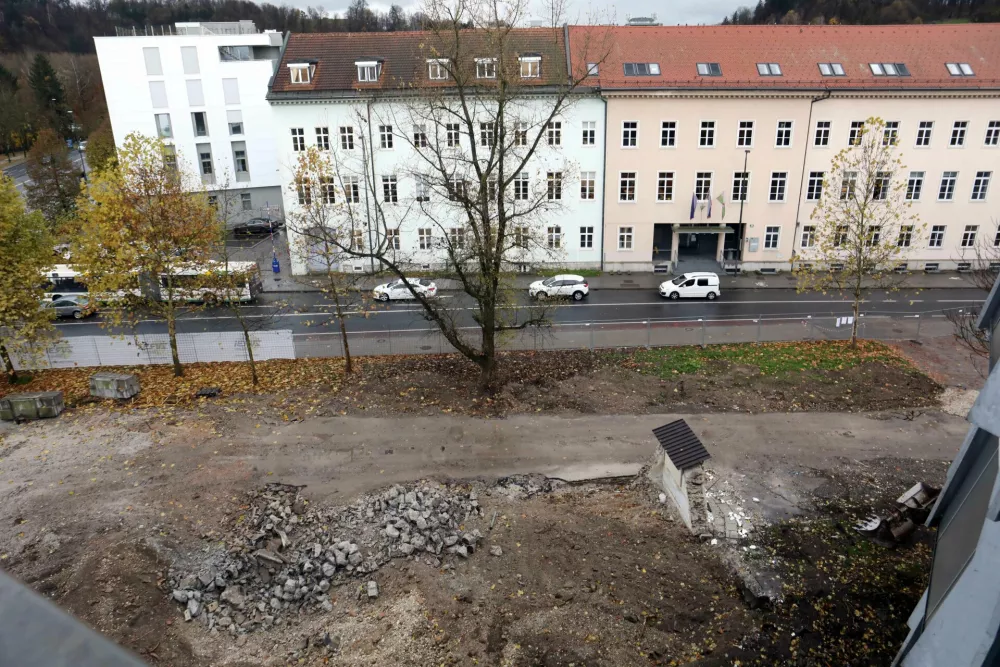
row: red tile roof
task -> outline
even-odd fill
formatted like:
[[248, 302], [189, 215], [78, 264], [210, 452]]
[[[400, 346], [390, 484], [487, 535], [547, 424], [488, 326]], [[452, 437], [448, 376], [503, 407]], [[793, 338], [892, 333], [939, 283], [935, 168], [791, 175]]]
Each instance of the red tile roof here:
[[[454, 41], [447, 43], [433, 33], [425, 31], [381, 33], [331, 33], [291, 34], [271, 87], [271, 98], [279, 98], [299, 93], [316, 94], [372, 89], [388, 90], [412, 87], [447, 87], [449, 81], [429, 81], [427, 59], [452, 57], [466, 61], [461, 64], [471, 73], [476, 57], [498, 57], [501, 47], [495, 43], [495, 31], [460, 31], [457, 46]], [[503, 46], [504, 62], [509, 67], [518, 67], [518, 55], [536, 54], [542, 57], [540, 79], [522, 79], [523, 84], [535, 86], [565, 83], [567, 75], [564, 31], [560, 29], [534, 28], [510, 30]], [[377, 83], [358, 83], [355, 61], [382, 60], [382, 73]], [[304, 85], [291, 83], [288, 64], [314, 61], [316, 67], [312, 82]]]
[[[1000, 88], [1000, 24], [825, 26], [667, 26], [645, 27], [623, 26], [570, 27], [570, 59], [574, 71], [582, 75], [587, 62], [602, 59], [598, 76], [587, 79], [603, 89], [694, 88], [748, 89], [753, 88], [876, 88], [899, 89], [957, 88]], [[873, 62], [904, 63], [912, 76], [906, 77], [873, 76], [868, 64]], [[631, 62], [660, 64], [660, 76], [624, 77], [623, 64]], [[951, 77], [945, 67], [946, 62], [970, 63], [975, 77]], [[823, 77], [817, 67], [820, 62], [842, 63], [845, 77]], [[721, 65], [722, 77], [698, 76], [696, 63], [714, 63]], [[783, 76], [762, 76], [757, 73], [756, 63], [779, 63]]]

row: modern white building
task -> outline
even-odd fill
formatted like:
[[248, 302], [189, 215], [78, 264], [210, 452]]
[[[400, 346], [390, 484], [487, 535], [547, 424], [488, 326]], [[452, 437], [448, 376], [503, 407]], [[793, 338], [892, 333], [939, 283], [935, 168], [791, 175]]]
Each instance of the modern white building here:
[[[470, 168], [473, 148], [484, 157], [495, 139], [487, 128], [495, 114], [496, 95], [491, 92], [468, 102], [477, 123], [456, 123], [453, 135], [446, 119], [421, 117], [431, 109], [420, 96], [433, 96], [437, 102], [449, 98], [450, 68], [467, 67], [471, 85], [488, 87], [496, 81], [496, 67], [514, 67], [514, 80], [521, 89], [513, 100], [508, 132], [518, 131], [515, 123], [523, 123], [527, 145], [537, 134], [542, 138], [525, 168], [509, 186], [511, 207], [525, 209], [527, 200], [542, 199], [540, 211], [523, 219], [524, 230], [534, 241], [527, 252], [511, 251], [510, 261], [525, 271], [542, 266], [566, 268], [596, 268], [600, 264], [602, 221], [602, 182], [604, 155], [604, 103], [595, 93], [572, 94], [554, 117], [549, 117], [560, 95], [568, 89], [564, 29], [530, 29], [514, 30], [509, 54], [499, 66], [488, 45], [464, 47], [469, 63], [444, 65], [440, 53], [431, 53], [431, 33], [291, 34], [268, 95], [272, 105], [278, 164], [285, 182], [284, 205], [290, 221], [295, 219], [303, 195], [292, 179], [299, 159], [308, 146], [318, 146], [336, 170], [336, 201], [350, 200], [364, 216], [385, 217], [359, 232], [359, 244], [377, 244], [371, 235], [392, 234], [394, 247], [417, 269], [438, 270], [447, 263], [447, 253], [435, 237], [461, 238], [465, 214], [434, 179], [427, 153], [442, 154], [441, 147], [467, 169], [463, 179], [474, 179]], [[294, 275], [319, 270], [321, 262], [311, 262], [293, 226], [289, 233]], [[371, 264], [361, 259], [344, 262], [344, 271], [367, 271]], [[511, 157], [528, 148], [508, 138], [514, 144]], [[433, 149], [421, 153], [424, 141]]]
[[182, 167], [196, 173], [209, 190], [224, 187], [240, 200], [246, 218], [266, 212], [281, 215], [281, 173], [278, 167], [277, 146], [271, 107], [266, 100], [267, 88], [281, 53], [282, 36], [274, 31], [259, 32], [251, 21], [224, 23], [178, 23], [171, 28], [145, 34], [123, 31], [113, 37], [96, 37], [95, 44], [115, 141], [120, 147], [128, 134], [135, 132], [162, 138], [174, 150]]

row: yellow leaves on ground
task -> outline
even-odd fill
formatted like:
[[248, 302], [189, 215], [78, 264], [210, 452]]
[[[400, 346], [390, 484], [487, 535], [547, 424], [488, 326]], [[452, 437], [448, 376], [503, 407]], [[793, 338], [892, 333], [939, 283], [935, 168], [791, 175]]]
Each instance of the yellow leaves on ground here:
[[[256, 362], [260, 383], [256, 386], [252, 385], [249, 367], [244, 363], [194, 363], [184, 365], [184, 377], [174, 377], [172, 367], [165, 365], [114, 368], [114, 372], [133, 373], [139, 377], [141, 392], [134, 400], [122, 403], [131, 407], [160, 407], [166, 405], [182, 405], [197, 401], [195, 395], [200, 388], [219, 387], [222, 397], [240, 394], [263, 395], [305, 387], [328, 386], [331, 391], [338, 391], [343, 378], [343, 361], [339, 359], [283, 359]], [[17, 386], [16, 391], [43, 391], [58, 390], [64, 392], [66, 404], [70, 406], [89, 400], [89, 379], [92, 374], [108, 369], [92, 368], [76, 368], [38, 371], [29, 383]]]

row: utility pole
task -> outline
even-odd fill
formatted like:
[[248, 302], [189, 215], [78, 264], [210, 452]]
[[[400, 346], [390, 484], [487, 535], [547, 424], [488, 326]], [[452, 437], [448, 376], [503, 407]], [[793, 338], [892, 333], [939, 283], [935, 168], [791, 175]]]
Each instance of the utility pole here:
[[742, 265], [743, 250], [744, 246], [747, 241], [745, 230], [743, 228], [743, 213], [744, 203], [748, 192], [748, 184], [747, 165], [750, 149], [748, 148], [743, 152], [745, 153], [743, 169], [741, 173], [740, 206], [738, 226], [743, 235], [739, 245], [739, 255], [738, 262]]

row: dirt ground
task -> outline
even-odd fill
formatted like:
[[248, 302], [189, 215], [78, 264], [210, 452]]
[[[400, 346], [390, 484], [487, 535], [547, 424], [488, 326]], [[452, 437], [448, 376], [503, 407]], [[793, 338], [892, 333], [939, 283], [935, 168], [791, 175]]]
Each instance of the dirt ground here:
[[[873, 414], [842, 402], [849, 412], [770, 413], [771, 408], [802, 402], [795, 387], [776, 387], [740, 412], [721, 404], [726, 385], [717, 373], [680, 387], [632, 371], [632, 385], [610, 368], [571, 373], [578, 358], [562, 358], [567, 375], [551, 384], [537, 384], [526, 360], [520, 409], [503, 419], [483, 419], [429, 405], [412, 415], [387, 408], [391, 402], [419, 405], [434, 377], [419, 382], [419, 367], [408, 368], [404, 377], [373, 376], [362, 405], [331, 398], [280, 395], [144, 410], [117, 411], [94, 405], [72, 409], [57, 420], [20, 425], [0, 423], [0, 494], [9, 528], [0, 532], [0, 565], [89, 624], [156, 665], [552, 665], [784, 664], [811, 659], [816, 664], [885, 664], [905, 632], [905, 619], [924, 584], [929, 535], [919, 530], [912, 543], [899, 550], [876, 549], [849, 528], [857, 518], [882, 508], [917, 480], [940, 484], [967, 428], [964, 420], [933, 407], [936, 383], [904, 370], [867, 394], [885, 409]], [[450, 569], [398, 558], [373, 575], [381, 591], [377, 600], [360, 599], [352, 580], [330, 590], [334, 612], [296, 618], [283, 626], [233, 639], [184, 620], [181, 607], [170, 599], [167, 570], [195, 568], [228, 542], [246, 507], [246, 494], [272, 480], [303, 486], [303, 496], [320, 507], [345, 504], [361, 493], [422, 479], [440, 482], [467, 480], [480, 490], [484, 516], [498, 519], [479, 523], [485, 546]], [[759, 530], [729, 546], [693, 537], [638, 473], [653, 451], [652, 428], [683, 415], [706, 444], [712, 478], [748, 510]], [[785, 579], [789, 596], [784, 604], [751, 609], [721, 554], [752, 547]], [[557, 483], [554, 490], [524, 498], [497, 492], [496, 479], [529, 472], [569, 481], [611, 476], [608, 482]], [[826, 637], [842, 627], [871, 647], [852, 655]], [[716, 381], [714, 410], [692, 385]], [[462, 397], [466, 387], [457, 382], [434, 390]], [[588, 403], [565, 407], [570, 396], [587, 396]], [[845, 398], [816, 398], [817, 407]], [[864, 636], [877, 626], [879, 642]]]

